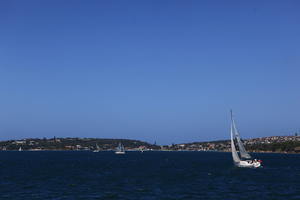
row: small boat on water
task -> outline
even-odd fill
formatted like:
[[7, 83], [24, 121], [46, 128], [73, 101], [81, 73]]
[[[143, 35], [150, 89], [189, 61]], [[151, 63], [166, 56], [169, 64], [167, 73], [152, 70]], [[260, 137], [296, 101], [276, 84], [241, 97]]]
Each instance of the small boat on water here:
[[125, 154], [125, 148], [124, 147], [120, 142], [115, 152], [115, 154]]
[[[231, 110], [231, 144], [232, 156], [235, 166], [239, 167], [256, 168], [261, 167], [261, 160], [253, 159], [252, 158], [248, 152], [246, 151], [236, 127], [232, 112]], [[238, 155], [235, 144], [235, 139], [238, 145], [239, 153]]]
[[96, 142], [96, 149], [92, 152], [99, 152], [100, 150], [100, 148]]
[[18, 151], [22, 151], [22, 147], [19, 147]]

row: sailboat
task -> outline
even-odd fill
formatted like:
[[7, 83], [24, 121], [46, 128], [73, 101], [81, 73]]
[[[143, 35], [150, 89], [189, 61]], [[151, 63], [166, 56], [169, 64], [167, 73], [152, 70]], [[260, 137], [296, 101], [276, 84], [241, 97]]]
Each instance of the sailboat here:
[[[256, 159], [252, 159], [252, 158], [246, 150], [240, 138], [240, 136], [237, 130], [233, 116], [232, 111], [231, 112], [231, 144], [232, 156], [235, 166], [239, 167], [256, 168], [261, 167], [261, 161]], [[236, 139], [238, 145], [239, 151], [239, 155], [237, 152], [234, 140]]]
[[20, 146], [18, 150], [18, 151], [22, 151], [22, 147]]
[[115, 154], [125, 154], [125, 148], [124, 147], [120, 142], [115, 152]]
[[96, 142], [96, 149], [92, 152], [99, 152], [100, 150], [100, 148]]

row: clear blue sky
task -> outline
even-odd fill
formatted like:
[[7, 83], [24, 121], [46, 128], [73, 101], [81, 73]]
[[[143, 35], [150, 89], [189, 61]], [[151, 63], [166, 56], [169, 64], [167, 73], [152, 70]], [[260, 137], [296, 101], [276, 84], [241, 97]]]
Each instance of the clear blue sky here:
[[0, 140], [6, 139], [36, 137], [81, 137], [126, 138], [137, 139], [164, 144], [222, 139], [228, 139], [230, 123], [229, 109], [234, 110], [238, 127], [243, 138], [276, 135], [287, 135], [300, 130], [300, 1], [295, 1], [183, 1], [139, 1], [72, 1], [53, 0], [45, 1], [21, 1], [5, 0], [0, 2]]

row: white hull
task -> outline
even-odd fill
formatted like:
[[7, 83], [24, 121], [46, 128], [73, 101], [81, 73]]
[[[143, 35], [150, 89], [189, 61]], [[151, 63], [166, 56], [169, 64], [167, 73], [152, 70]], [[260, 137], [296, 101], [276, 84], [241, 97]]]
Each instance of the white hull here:
[[116, 151], [115, 154], [125, 154], [125, 152], [121, 151]]
[[92, 152], [99, 152], [99, 150], [95, 150]]
[[248, 160], [246, 161], [241, 161], [237, 163], [236, 164], [237, 167], [254, 168], [256, 168], [261, 167], [261, 163], [257, 161], [254, 161]]

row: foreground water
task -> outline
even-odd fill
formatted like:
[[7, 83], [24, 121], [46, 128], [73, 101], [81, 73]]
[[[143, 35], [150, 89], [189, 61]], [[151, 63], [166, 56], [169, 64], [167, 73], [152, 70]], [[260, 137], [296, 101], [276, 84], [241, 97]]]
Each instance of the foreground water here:
[[233, 167], [230, 153], [203, 152], [129, 152], [125, 155], [116, 155], [112, 152], [101, 152], [97, 153], [89, 152], [10, 152], [0, 152], [0, 199], [116, 199], [129, 200], [140, 199], [144, 200], [161, 199], [215, 199], [233, 200], [254, 199], [290, 199], [300, 199], [300, 155], [274, 154], [255, 154], [255, 157], [263, 160], [264, 168], [260, 169], [240, 169]]

